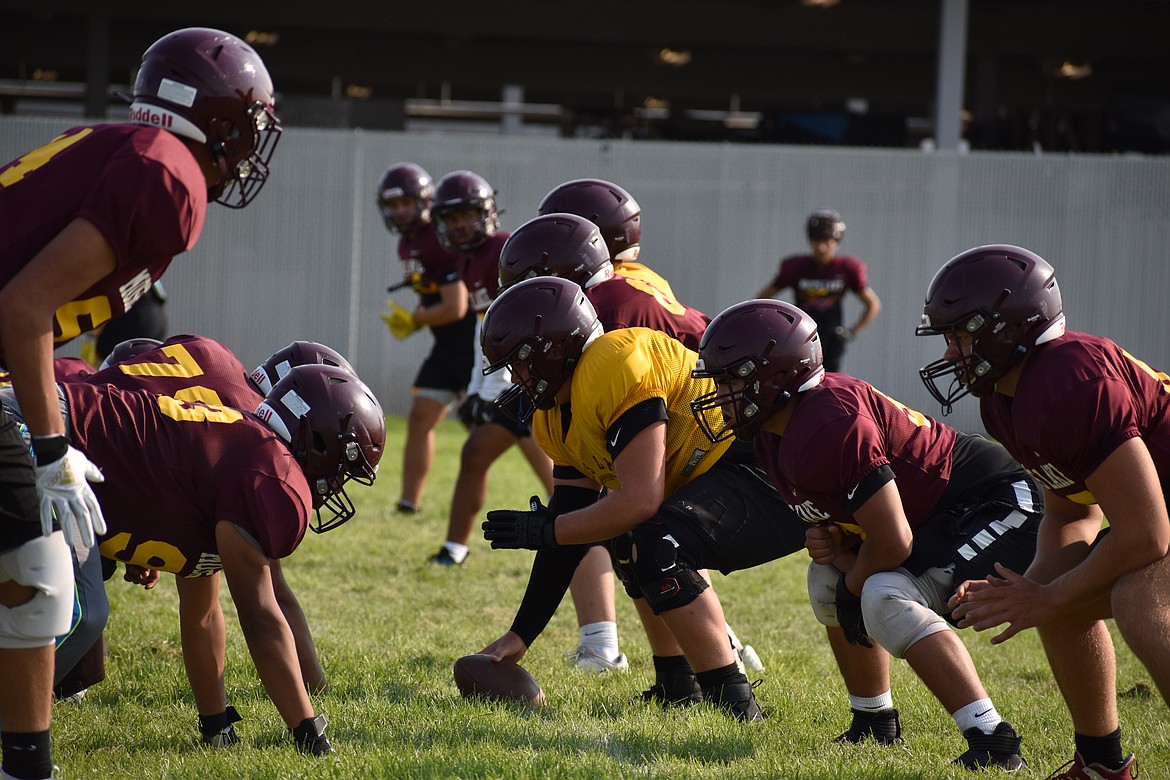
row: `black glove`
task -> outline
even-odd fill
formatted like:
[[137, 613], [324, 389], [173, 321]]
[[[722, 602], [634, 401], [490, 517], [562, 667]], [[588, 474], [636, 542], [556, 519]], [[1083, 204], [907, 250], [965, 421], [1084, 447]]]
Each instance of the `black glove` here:
[[555, 525], [556, 515], [540, 503], [539, 497], [533, 496], [530, 500], [530, 511], [508, 510], [494, 510], [487, 513], [487, 519], [483, 524], [484, 538], [491, 542], [492, 549], [550, 549], [559, 547], [555, 534]]
[[232, 724], [243, 720], [234, 707], [227, 706], [224, 712], [216, 715], [206, 716], [199, 715], [199, 726], [203, 744], [215, 748], [226, 748], [238, 743], [239, 739]]
[[485, 400], [475, 394], [466, 397], [457, 410], [458, 418], [466, 427], [470, 428], [474, 425], [490, 422], [494, 416], [495, 404]]
[[860, 596], [855, 595], [847, 588], [845, 575], [841, 575], [836, 588], [835, 600], [838, 622], [850, 644], [872, 648], [873, 644], [867, 634], [862, 612]]
[[305, 719], [296, 727], [289, 730], [296, 746], [301, 752], [310, 754], [314, 756], [321, 756], [333, 753], [333, 749], [325, 733], [327, 722], [323, 714], [315, 717]]

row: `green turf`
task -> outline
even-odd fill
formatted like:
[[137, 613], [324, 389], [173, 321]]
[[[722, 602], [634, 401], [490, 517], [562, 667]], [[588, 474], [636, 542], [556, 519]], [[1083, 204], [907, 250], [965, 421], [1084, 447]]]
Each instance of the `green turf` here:
[[[375, 488], [351, 490], [360, 515], [337, 531], [309, 536], [284, 568], [309, 618], [332, 689], [314, 701], [328, 717], [336, 757], [312, 760], [295, 752], [253, 669], [228, 597], [228, 699], [246, 719], [237, 726], [241, 744], [216, 752], [197, 746], [196, 714], [183, 672], [173, 579], [169, 576], [151, 593], [111, 579], [108, 677], [78, 705], [54, 705], [54, 757], [67, 777], [132, 778], [865, 778], [895, 780], [973, 777], [949, 764], [966, 747], [952, 721], [903, 663], [894, 661], [894, 698], [902, 713], [906, 745], [896, 748], [837, 746], [830, 740], [848, 726], [848, 703], [821, 629], [810, 614], [804, 587], [804, 555], [714, 580], [730, 621], [744, 641], [755, 646], [768, 669], [756, 694], [769, 719], [763, 724], [739, 725], [706, 708], [667, 713], [640, 703], [638, 693], [653, 680], [649, 653], [630, 604], [619, 594], [619, 632], [631, 669], [622, 676], [585, 677], [564, 667], [560, 654], [577, 644], [572, 606], [566, 603], [523, 662], [543, 686], [550, 705], [541, 711], [462, 700], [451, 679], [452, 663], [461, 655], [477, 651], [507, 629], [526, 582], [532, 553], [492, 550], [476, 536], [465, 568], [441, 571], [423, 562], [441, 543], [464, 431], [453, 421], [441, 426], [435, 467], [419, 515], [396, 515], [404, 421], [390, 419], [388, 448]], [[999, 647], [989, 645], [989, 635], [962, 632], [998, 708], [1022, 733], [1030, 777], [1042, 778], [1072, 756], [1071, 726], [1033, 630]], [[1145, 670], [1118, 642], [1118, 686], [1126, 749], [1140, 752], [1143, 778], [1170, 778], [1170, 719]], [[493, 468], [489, 506], [522, 507], [539, 483], [514, 449]]]

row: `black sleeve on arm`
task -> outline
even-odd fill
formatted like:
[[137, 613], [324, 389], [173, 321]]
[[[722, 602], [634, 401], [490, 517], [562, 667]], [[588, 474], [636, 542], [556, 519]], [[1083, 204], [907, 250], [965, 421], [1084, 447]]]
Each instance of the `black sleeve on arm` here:
[[525, 594], [510, 629], [521, 637], [526, 646], [530, 647], [550, 621], [568, 589], [576, 569], [585, 554], [594, 545], [575, 545], [537, 551]]
[[848, 511], [854, 512], [865, 503], [888, 482], [893, 481], [896, 477], [889, 465], [883, 464], [869, 473], [847, 494], [843, 503]]
[[[581, 560], [592, 545], [569, 546], [539, 551], [534, 561], [527, 589], [511, 628], [529, 647], [544, 629], [559, 605]], [[556, 485], [549, 501], [549, 509], [559, 515], [589, 506], [598, 501], [599, 491], [591, 488], [567, 485]]]
[[607, 450], [615, 460], [620, 453], [638, 433], [653, 424], [668, 419], [665, 401], [661, 398], [651, 398], [632, 407], [624, 413], [607, 429]]
[[553, 469], [553, 475], [554, 479], [572, 480], [588, 478], [587, 476], [574, 467], [565, 465], [558, 465], [554, 464]]

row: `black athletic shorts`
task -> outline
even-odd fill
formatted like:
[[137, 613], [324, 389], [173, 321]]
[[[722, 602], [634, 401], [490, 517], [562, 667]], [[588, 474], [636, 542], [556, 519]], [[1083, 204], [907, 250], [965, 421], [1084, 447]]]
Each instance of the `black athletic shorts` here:
[[19, 425], [0, 403], [0, 551], [10, 550], [31, 539], [41, 535], [39, 500], [36, 488], [35, 464], [28, 445], [21, 434]]
[[468, 385], [475, 362], [473, 342], [475, 327], [475, 315], [472, 311], [467, 318], [452, 324], [431, 328], [434, 344], [430, 353], [420, 367], [414, 382], [416, 388], [448, 391], [457, 395], [463, 392]]

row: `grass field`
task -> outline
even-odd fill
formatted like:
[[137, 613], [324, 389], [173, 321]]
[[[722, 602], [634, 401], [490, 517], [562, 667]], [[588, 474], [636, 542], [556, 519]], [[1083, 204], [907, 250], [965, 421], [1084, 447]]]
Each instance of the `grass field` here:
[[[949, 764], [966, 747], [953, 722], [902, 662], [894, 662], [894, 698], [902, 716], [906, 745], [896, 748], [837, 746], [830, 740], [849, 725], [848, 703], [823, 636], [806, 603], [803, 554], [714, 581], [730, 621], [744, 641], [755, 646], [767, 668], [757, 695], [769, 719], [763, 724], [740, 725], [706, 708], [669, 713], [641, 704], [638, 693], [653, 680], [652, 660], [631, 607], [619, 594], [619, 632], [631, 669], [621, 676], [585, 677], [564, 667], [560, 654], [577, 644], [572, 604], [566, 603], [523, 662], [545, 689], [550, 706], [540, 711], [462, 700], [451, 679], [452, 663], [461, 655], [477, 651], [507, 629], [525, 585], [532, 552], [492, 551], [477, 534], [468, 563], [460, 570], [437, 570], [423, 561], [441, 544], [464, 429], [452, 421], [442, 424], [436, 461], [421, 514], [406, 518], [391, 510], [398, 496], [403, 420], [390, 419], [388, 450], [375, 488], [352, 490], [360, 512], [354, 521], [322, 536], [309, 535], [284, 568], [308, 615], [332, 689], [314, 703], [328, 718], [336, 756], [313, 760], [295, 752], [251, 665], [230, 599], [226, 597], [229, 700], [246, 719], [236, 726], [243, 742], [228, 750], [210, 751], [197, 745], [196, 714], [183, 672], [173, 577], [151, 592], [111, 579], [108, 676], [80, 705], [57, 704], [54, 711], [54, 756], [65, 777], [118, 778], [866, 778], [894, 780], [972, 777]], [[1072, 757], [1071, 727], [1033, 631], [993, 648], [988, 635], [963, 634], [998, 708], [1023, 736], [1028, 777], [1042, 778]], [[1170, 717], [1143, 668], [1119, 641], [1118, 684], [1126, 750], [1139, 752], [1143, 778], [1170, 778]], [[523, 506], [538, 483], [514, 449], [493, 470], [489, 506]]]

